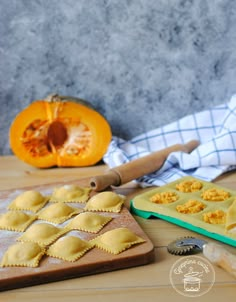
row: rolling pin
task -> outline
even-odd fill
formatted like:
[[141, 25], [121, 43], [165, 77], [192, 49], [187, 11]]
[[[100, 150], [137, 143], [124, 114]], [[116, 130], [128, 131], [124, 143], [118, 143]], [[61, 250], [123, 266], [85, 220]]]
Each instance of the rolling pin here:
[[92, 190], [97, 191], [102, 191], [111, 186], [119, 186], [128, 182], [131, 181], [160, 169], [166, 159], [170, 153], [178, 151], [189, 153], [196, 148], [200, 143], [196, 140], [192, 140], [184, 144], [176, 144], [161, 150], [154, 152], [150, 154], [121, 165], [114, 168], [110, 169], [102, 175], [94, 176], [90, 181], [90, 186]]

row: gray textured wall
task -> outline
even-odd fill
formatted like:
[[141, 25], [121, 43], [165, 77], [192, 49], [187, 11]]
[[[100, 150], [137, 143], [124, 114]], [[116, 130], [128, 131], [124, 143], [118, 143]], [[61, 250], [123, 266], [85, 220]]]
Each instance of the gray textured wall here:
[[127, 139], [159, 126], [164, 125], [190, 113], [227, 101], [236, 89], [236, 1], [227, 0], [21, 0], [0, 0], [0, 140], [0, 154], [10, 154], [8, 139], [9, 126], [15, 115], [33, 100], [42, 98], [54, 92], [65, 95], [77, 96], [89, 100], [108, 120], [112, 126], [113, 134]]

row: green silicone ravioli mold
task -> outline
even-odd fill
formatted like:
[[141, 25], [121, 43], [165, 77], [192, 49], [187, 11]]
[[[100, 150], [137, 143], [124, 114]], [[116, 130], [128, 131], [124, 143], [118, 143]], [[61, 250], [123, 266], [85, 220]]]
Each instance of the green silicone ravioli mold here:
[[[217, 240], [236, 247], [236, 231], [234, 228], [234, 232], [226, 231], [225, 224], [212, 224], [208, 223], [203, 220], [203, 214], [209, 212], [217, 210], [221, 210], [226, 213], [229, 207], [234, 201], [236, 198], [236, 191], [231, 190], [217, 185], [213, 183], [206, 182], [202, 180], [187, 176], [166, 185], [152, 189], [142, 194], [138, 195], [131, 200], [130, 209], [132, 213], [146, 219], [154, 217], [160, 218], [169, 222], [191, 230]], [[190, 199], [197, 200], [205, 204], [205, 208], [201, 211], [194, 214], [187, 214], [176, 212], [176, 206], [185, 203]], [[202, 192], [212, 188], [223, 190], [229, 192], [230, 197], [223, 201], [210, 201], [204, 200], [201, 196]], [[177, 201], [167, 204], [158, 204], [150, 201], [150, 197], [157, 193], [161, 193], [162, 192], [175, 192], [179, 197]], [[181, 192], [176, 189], [176, 184], [185, 181], [190, 181], [195, 180], [201, 182], [202, 187], [199, 191], [188, 193]]]

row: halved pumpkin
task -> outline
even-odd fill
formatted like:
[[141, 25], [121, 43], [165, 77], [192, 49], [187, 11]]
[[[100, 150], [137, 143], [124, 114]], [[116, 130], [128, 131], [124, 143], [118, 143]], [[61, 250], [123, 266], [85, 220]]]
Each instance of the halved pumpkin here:
[[35, 101], [17, 115], [11, 125], [9, 133], [10, 145], [13, 152], [19, 159], [33, 166], [43, 168], [55, 166], [90, 166], [95, 164], [101, 160], [107, 149], [112, 136], [110, 126], [106, 119], [89, 105], [86, 101], [71, 97], [64, 97], [56, 95], [52, 95], [48, 99]]

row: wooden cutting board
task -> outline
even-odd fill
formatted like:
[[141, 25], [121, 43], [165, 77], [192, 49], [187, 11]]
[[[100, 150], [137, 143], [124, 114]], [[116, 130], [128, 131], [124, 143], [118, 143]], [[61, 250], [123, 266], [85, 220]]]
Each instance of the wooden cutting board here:
[[[88, 252], [81, 258], [75, 262], [67, 262], [52, 257], [44, 256], [40, 263], [39, 267], [35, 268], [21, 267], [11, 267], [4, 268], [0, 267], [0, 291], [40, 284], [88, 275], [111, 271], [131, 267], [148, 264], [154, 260], [154, 246], [135, 220], [126, 207], [123, 207], [120, 213], [104, 213], [113, 217], [112, 221], [107, 224], [99, 233], [94, 234], [76, 231], [78, 236], [85, 240], [89, 240], [109, 230], [120, 227], [127, 227], [139, 236], [146, 240], [144, 243], [137, 245], [117, 255], [110, 254], [97, 248], [94, 248]], [[54, 184], [37, 186], [5, 191], [0, 191], [0, 213], [6, 212], [8, 204], [19, 194], [26, 190], [33, 189], [45, 194], [50, 194], [54, 187], [66, 184], [64, 183], [56, 183]], [[0, 260], [9, 246], [15, 243], [17, 238], [22, 234], [19, 232], [15, 232], [0, 230]], [[87, 180], [80, 180], [75, 183], [81, 186], [88, 186]], [[72, 206], [77, 206], [74, 202]]]

